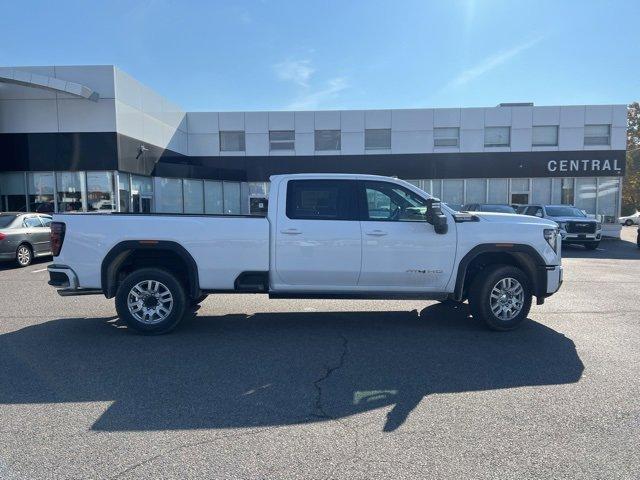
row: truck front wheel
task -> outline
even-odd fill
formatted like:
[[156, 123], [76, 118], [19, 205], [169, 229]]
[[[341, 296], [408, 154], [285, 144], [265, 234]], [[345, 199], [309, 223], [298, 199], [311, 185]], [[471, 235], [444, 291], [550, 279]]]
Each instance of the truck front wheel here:
[[182, 284], [170, 273], [164, 270], [155, 268], [144, 268], [135, 271], [128, 275], [121, 283], [118, 288], [115, 299], [116, 310], [121, 320], [125, 322], [128, 327], [139, 333], [151, 335], [167, 333], [173, 329], [184, 316], [187, 303], [186, 295]]
[[528, 315], [531, 305], [532, 297], [530, 283], [526, 275], [518, 268], [507, 265], [496, 265], [488, 267], [477, 275], [471, 285], [469, 292], [469, 303], [471, 312], [474, 318], [481, 319], [492, 329], [502, 331], [511, 330], [519, 326]]

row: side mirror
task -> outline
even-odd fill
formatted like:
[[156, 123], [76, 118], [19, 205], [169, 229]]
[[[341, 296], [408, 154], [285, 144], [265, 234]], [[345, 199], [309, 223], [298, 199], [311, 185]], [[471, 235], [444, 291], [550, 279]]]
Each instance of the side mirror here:
[[433, 225], [435, 233], [440, 234], [445, 234], [448, 232], [448, 228], [447, 217], [442, 213], [440, 200], [435, 198], [431, 198], [427, 200], [427, 211], [426, 218], [427, 222]]

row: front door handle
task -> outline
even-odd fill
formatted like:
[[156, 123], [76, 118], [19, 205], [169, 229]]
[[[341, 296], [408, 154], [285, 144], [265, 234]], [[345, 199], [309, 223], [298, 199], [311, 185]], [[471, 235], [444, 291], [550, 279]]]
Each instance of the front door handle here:
[[375, 236], [383, 236], [387, 235], [387, 232], [380, 230], [372, 230], [374, 231], [370, 231], [366, 232], [366, 235]]
[[291, 228], [282, 230], [281, 231], [282, 234], [293, 235], [298, 235], [302, 233], [301, 231], [295, 228]]

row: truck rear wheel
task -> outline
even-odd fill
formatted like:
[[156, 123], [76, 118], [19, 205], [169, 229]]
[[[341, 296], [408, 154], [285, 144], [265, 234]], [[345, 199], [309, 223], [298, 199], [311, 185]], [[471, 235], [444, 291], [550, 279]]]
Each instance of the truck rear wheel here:
[[481, 319], [492, 329], [502, 331], [511, 330], [519, 326], [526, 318], [530, 310], [532, 298], [530, 283], [526, 275], [518, 268], [507, 265], [496, 265], [489, 267], [478, 274], [472, 283], [469, 292], [469, 303], [471, 312], [474, 318]]
[[126, 277], [119, 286], [115, 298], [116, 309], [119, 316], [131, 329], [139, 333], [152, 335], [166, 333], [172, 330], [183, 318], [187, 304], [186, 294], [182, 285], [175, 276], [165, 270], [154, 268], [144, 268], [133, 272]]

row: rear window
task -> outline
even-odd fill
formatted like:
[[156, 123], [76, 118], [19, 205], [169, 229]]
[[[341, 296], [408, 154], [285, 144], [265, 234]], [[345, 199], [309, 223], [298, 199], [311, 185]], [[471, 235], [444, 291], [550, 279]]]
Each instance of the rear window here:
[[40, 221], [38, 217], [29, 217], [24, 220], [24, 226], [29, 228], [38, 227], [42, 227], [42, 223]]
[[294, 180], [287, 183], [287, 217], [291, 219], [342, 220], [356, 220], [355, 208], [354, 182], [347, 180]]
[[0, 216], [0, 228], [5, 228], [9, 226], [13, 221], [16, 217], [14, 216], [2, 215], [4, 216]]

